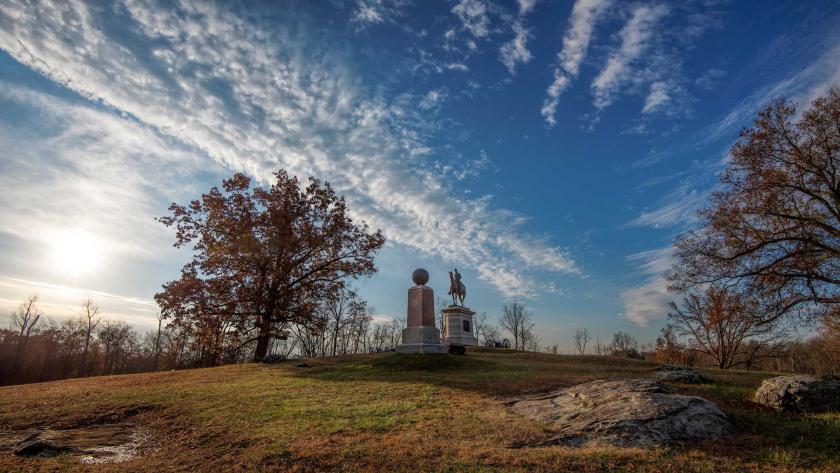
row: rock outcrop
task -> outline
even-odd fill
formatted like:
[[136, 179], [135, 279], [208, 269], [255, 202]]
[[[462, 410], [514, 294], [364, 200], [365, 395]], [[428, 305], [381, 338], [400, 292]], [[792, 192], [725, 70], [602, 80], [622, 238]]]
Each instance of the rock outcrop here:
[[655, 375], [658, 380], [663, 381], [690, 384], [697, 384], [702, 383], [703, 379], [700, 373], [690, 368], [673, 366], [660, 366], [654, 369]]
[[702, 398], [675, 394], [673, 389], [657, 381], [648, 379], [622, 379], [593, 381], [557, 391], [537, 398], [511, 400], [509, 406], [514, 412], [547, 423], [554, 436], [540, 444], [561, 444], [579, 446], [594, 444], [603, 444], [626, 447], [645, 447], [683, 441], [712, 439], [733, 433], [733, 429], [726, 415], [713, 403]]
[[780, 411], [799, 412], [840, 412], [840, 378], [832, 376], [817, 378], [810, 376], [792, 375], [771, 378], [764, 380], [756, 392], [754, 398], [755, 402], [768, 406]]

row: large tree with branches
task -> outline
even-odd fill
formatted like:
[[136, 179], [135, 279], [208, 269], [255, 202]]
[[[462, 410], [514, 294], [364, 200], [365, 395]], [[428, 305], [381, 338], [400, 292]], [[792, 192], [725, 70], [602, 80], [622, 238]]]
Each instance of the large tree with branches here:
[[815, 101], [799, 118], [794, 105], [780, 98], [760, 113], [753, 127], [742, 132], [740, 140], [731, 148], [731, 163], [722, 175], [722, 189], [713, 195], [710, 206], [700, 212], [704, 226], [678, 238], [676, 242], [677, 263], [669, 275], [674, 290], [687, 290], [711, 283], [748, 291], [773, 302], [773, 310], [761, 316], [765, 323], [796, 310], [807, 317], [819, 317], [835, 309], [840, 301], [840, 88], [834, 87]]
[[195, 256], [183, 267], [181, 279], [167, 283], [155, 297], [167, 317], [174, 318], [174, 326], [188, 326], [201, 331], [206, 340], [213, 340], [216, 347], [223, 346], [218, 338], [228, 333], [242, 346], [255, 342], [253, 360], [263, 360], [273, 339], [285, 337], [284, 327], [293, 322], [305, 322], [313, 316], [321, 298], [346, 280], [370, 275], [376, 272], [373, 255], [385, 243], [381, 230], [371, 232], [365, 222], [356, 223], [350, 218], [345, 201], [327, 184], [311, 178], [304, 189], [296, 178], [281, 170], [274, 174], [275, 180], [269, 188], [252, 187], [250, 178], [240, 172], [187, 205], [173, 203], [169, 208], [171, 215], [158, 219], [165, 225], [176, 229], [176, 248], [192, 244]]
[[760, 358], [779, 356], [783, 353], [783, 344], [787, 341], [788, 333], [786, 322], [777, 317], [769, 321], [762, 321], [763, 317], [770, 309], [749, 294], [735, 292], [729, 288], [710, 285], [704, 291], [688, 293], [679, 307], [675, 302], [670, 303], [671, 311], [668, 315], [672, 328], [677, 334], [688, 338], [689, 348], [711, 357], [719, 368], [726, 369], [741, 365], [749, 367]]

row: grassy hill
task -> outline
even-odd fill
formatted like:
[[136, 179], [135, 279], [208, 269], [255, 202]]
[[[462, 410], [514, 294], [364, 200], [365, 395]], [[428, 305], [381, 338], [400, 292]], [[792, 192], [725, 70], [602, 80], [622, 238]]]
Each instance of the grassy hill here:
[[270, 366], [253, 364], [173, 372], [93, 378], [0, 388], [0, 471], [90, 470], [94, 466], [80, 462], [78, 456], [63, 455], [52, 458], [20, 458], [9, 451], [9, 441], [37, 428], [65, 429], [116, 423], [137, 426], [146, 434], [140, 455], [124, 463], [96, 465], [97, 471], [198, 471], [257, 470], [306, 471], [676, 471], [840, 471], [840, 415], [799, 416], [775, 414], [748, 401], [765, 373], [702, 371], [714, 383], [679, 387], [680, 391], [714, 400], [732, 419], [738, 434], [724, 440], [649, 450], [608, 448], [528, 447], [547, 437], [540, 424], [510, 413], [501, 402], [510, 397], [607, 377], [650, 377], [652, 364], [636, 361], [495, 351], [476, 349], [464, 357], [382, 354], [295, 361]]

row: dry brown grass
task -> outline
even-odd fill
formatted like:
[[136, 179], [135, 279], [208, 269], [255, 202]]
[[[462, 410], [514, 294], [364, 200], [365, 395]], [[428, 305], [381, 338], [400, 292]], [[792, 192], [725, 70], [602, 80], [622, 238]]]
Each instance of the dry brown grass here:
[[[113, 422], [134, 422], [153, 434], [149, 452], [126, 463], [96, 466], [97, 471], [513, 471], [840, 471], [840, 415], [800, 416], [773, 414], [749, 402], [749, 396], [766, 373], [704, 372], [714, 383], [679, 389], [714, 400], [732, 417], [738, 434], [720, 441], [647, 450], [606, 448], [528, 447], [548, 435], [539, 424], [508, 412], [502, 401], [511, 397], [601, 378], [650, 376], [651, 364], [626, 360], [473, 350], [467, 357], [429, 357], [386, 354], [307, 360], [308, 368], [293, 362], [273, 366], [245, 365], [162, 373], [94, 378], [0, 388], [0, 436], [45, 427], [59, 429]], [[71, 454], [43, 460], [17, 457], [8, 451], [0, 452], [0, 471], [92, 470]]]

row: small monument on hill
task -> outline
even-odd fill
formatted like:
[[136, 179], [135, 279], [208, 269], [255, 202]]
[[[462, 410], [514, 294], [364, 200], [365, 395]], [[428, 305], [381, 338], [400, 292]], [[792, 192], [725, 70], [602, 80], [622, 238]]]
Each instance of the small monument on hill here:
[[449, 272], [450, 280], [450, 288], [449, 293], [452, 297], [452, 304], [441, 311], [445, 314], [446, 325], [444, 341], [446, 345], [474, 346], [478, 345], [478, 340], [475, 333], [474, 318], [475, 313], [464, 306], [464, 300], [466, 296], [466, 290], [462, 280], [461, 275], [457, 269]]
[[411, 278], [416, 285], [408, 290], [407, 326], [402, 333], [402, 343], [395, 350], [400, 353], [447, 353], [447, 347], [441, 343], [440, 331], [435, 324], [434, 299], [433, 290], [425, 285], [429, 279], [429, 273], [421, 268], [414, 271]]

